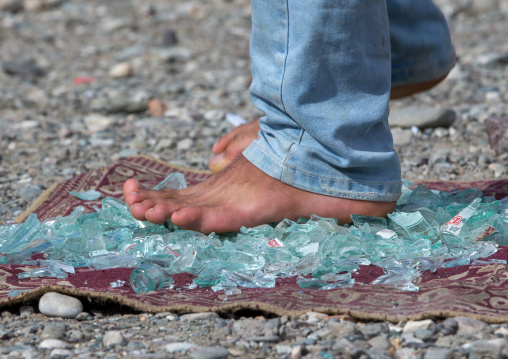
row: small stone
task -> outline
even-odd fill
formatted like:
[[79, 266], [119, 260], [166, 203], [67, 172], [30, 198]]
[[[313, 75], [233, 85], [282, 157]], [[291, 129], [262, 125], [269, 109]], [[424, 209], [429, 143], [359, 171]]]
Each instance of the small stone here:
[[16, 13], [22, 10], [23, 8], [23, 2], [19, 0], [0, 0], [0, 11], [12, 13]]
[[244, 339], [250, 342], [250, 341], [257, 342], [261, 342], [276, 343], [281, 341], [281, 339], [279, 336], [275, 335], [265, 335], [267, 336], [262, 336], [248, 337]]
[[291, 358], [294, 359], [300, 359], [302, 355], [302, 346], [298, 345], [297, 345], [293, 347], [291, 351]]
[[499, 358], [503, 357], [502, 353], [508, 346], [506, 339], [502, 338], [496, 338], [498, 339], [485, 340], [481, 340], [470, 343], [463, 345], [464, 349], [469, 349], [471, 352], [470, 358]]
[[331, 331], [331, 334], [337, 338], [341, 338], [347, 335], [360, 333], [357, 327], [354, 323], [347, 321], [343, 321], [341, 322], [329, 322], [329, 326]]
[[163, 34], [161, 44], [161, 46], [166, 47], [171, 47], [176, 44], [178, 43], [178, 37], [176, 31], [173, 29], [166, 29]]
[[457, 334], [476, 334], [486, 329], [488, 326], [487, 324], [481, 321], [467, 317], [454, 317], [456, 318], [452, 318], [457, 322], [458, 326]]
[[137, 155], [139, 154], [139, 150], [134, 148], [128, 148], [130, 149], [125, 149], [120, 151], [118, 154], [118, 158], [121, 159], [126, 158]]
[[498, 155], [508, 152], [508, 117], [495, 117], [493, 118], [488, 118], [485, 120], [485, 124], [488, 136], [488, 140], [491, 148], [495, 150]]
[[50, 323], [45, 326], [43, 331], [40, 337], [42, 339], [60, 339], [64, 337], [67, 330], [67, 327], [65, 323]]
[[414, 333], [416, 330], [421, 329], [426, 329], [435, 328], [435, 323], [431, 320], [424, 320], [420, 321], [408, 321], [405, 326], [404, 325], [403, 332], [404, 334], [409, 333]]
[[277, 344], [275, 347], [276, 350], [278, 355], [287, 355], [292, 353], [292, 349], [290, 345], [284, 344]]
[[73, 131], [71, 127], [64, 125], [59, 129], [58, 134], [59, 138], [68, 138], [72, 136], [73, 135]]
[[40, 343], [38, 347], [40, 348], [47, 349], [69, 349], [73, 348], [73, 346], [61, 340], [57, 339], [45, 339]]
[[82, 312], [83, 308], [82, 303], [78, 299], [65, 295], [54, 292], [49, 292], [44, 294], [39, 301], [39, 311], [43, 314], [49, 316], [59, 317], [66, 318], [75, 318], [78, 314]]
[[504, 327], [501, 327], [497, 329], [494, 332], [494, 334], [505, 336], [508, 336], [508, 328]]
[[226, 358], [230, 353], [226, 348], [220, 347], [202, 347], [190, 353], [190, 357], [194, 359], [217, 359]]
[[114, 331], [109, 331], [105, 334], [103, 338], [103, 342], [104, 346], [108, 347], [113, 346], [122, 346], [126, 345], [126, 341], [121, 332], [113, 330]]
[[389, 349], [391, 345], [387, 334], [382, 334], [377, 336], [376, 336], [368, 340], [368, 343], [373, 347], [385, 350]]
[[177, 150], [188, 150], [192, 148], [194, 143], [192, 139], [188, 138], [184, 138], [186, 139], [180, 140], [177, 144]]
[[449, 130], [445, 128], [441, 127], [436, 127], [438, 128], [435, 128], [432, 134], [435, 137], [439, 138], [443, 138], [449, 136]]
[[171, 139], [165, 138], [158, 141], [158, 142], [154, 148], [154, 149], [156, 152], [160, 152], [166, 149], [173, 147], [174, 143], [175, 142]]
[[192, 51], [186, 48], [178, 47], [171, 47], [173, 48], [155, 49], [152, 53], [155, 59], [162, 63], [174, 61], [188, 61], [192, 59], [193, 55]]
[[410, 348], [399, 348], [395, 353], [394, 359], [419, 359], [421, 358], [420, 351]]
[[106, 129], [113, 125], [115, 121], [114, 120], [113, 118], [97, 114], [93, 114], [86, 116], [84, 119], [85, 125], [90, 133], [94, 133], [105, 130]]
[[202, 312], [200, 313], [194, 313], [182, 315], [180, 318], [181, 321], [188, 321], [207, 320], [213, 320], [219, 318], [218, 314], [214, 312]]
[[110, 77], [117, 79], [130, 77], [132, 74], [132, 66], [127, 62], [123, 62], [115, 65], [110, 69], [109, 74]]
[[414, 337], [420, 339], [424, 341], [428, 341], [432, 339], [434, 337], [435, 331], [436, 330], [422, 329], [418, 329], [413, 332]]
[[67, 349], [63, 349], [55, 348], [57, 349], [53, 349], [50, 354], [50, 357], [59, 357], [57, 358], [66, 357], [72, 357], [74, 354], [71, 350]]
[[48, 10], [52, 8], [54, 8], [58, 6], [62, 3], [62, 0], [25, 0], [24, 3], [24, 8], [29, 11], [39, 11]]
[[27, 317], [34, 313], [34, 309], [33, 306], [21, 306], [19, 310], [20, 314], [20, 317], [23, 318]]
[[149, 111], [152, 117], [160, 117], [164, 115], [168, 108], [166, 104], [160, 100], [158, 99], [154, 99], [150, 101], [149, 100], [148, 107]]
[[67, 336], [72, 339], [78, 340], [78, 341], [83, 339], [84, 338], [84, 334], [80, 330], [74, 329], [67, 331], [66, 336]]
[[32, 199], [39, 196], [42, 192], [41, 188], [39, 186], [33, 185], [29, 185], [31, 186], [22, 187], [18, 187], [16, 190], [18, 196], [24, 199]]
[[441, 332], [445, 335], [455, 335], [458, 329], [458, 322], [453, 318], [448, 318], [443, 322], [439, 325]]
[[33, 61], [29, 61], [20, 63], [8, 62], [4, 62], [2, 65], [3, 71], [7, 74], [13, 76], [27, 77], [30, 78], [43, 76], [45, 74], [43, 70]]
[[413, 106], [391, 111], [389, 118], [390, 127], [412, 128], [410, 127], [415, 126], [421, 129], [437, 127], [448, 127], [455, 121], [456, 113], [452, 109], [439, 107], [427, 108]]
[[243, 338], [256, 338], [265, 336], [265, 334], [272, 334], [267, 332], [267, 327], [266, 322], [254, 319], [249, 318], [235, 321], [232, 327], [232, 332], [233, 336]]
[[123, 29], [132, 27], [132, 22], [130, 19], [122, 18], [106, 18], [102, 23], [102, 27], [106, 32], [110, 33]]
[[181, 352], [185, 352], [189, 350], [190, 349], [197, 348], [198, 346], [194, 344], [185, 342], [182, 342], [178, 343], [172, 343], [168, 344], [164, 347], [167, 352], [170, 353]]
[[492, 163], [488, 165], [488, 169], [494, 172], [494, 176], [495, 178], [499, 178], [505, 174], [507, 173], [507, 169], [504, 165], [496, 163]]
[[328, 318], [328, 315], [322, 313], [314, 312], [307, 312], [306, 314], [307, 318], [307, 322], [312, 323], [316, 323], [322, 320], [324, 320]]
[[446, 348], [430, 348], [425, 352], [424, 359], [452, 359], [454, 356], [454, 352], [452, 349]]
[[399, 128], [394, 128], [390, 131], [392, 132], [394, 146], [406, 146], [410, 144], [411, 144], [413, 135], [411, 130]]
[[90, 314], [86, 312], [82, 312], [80, 313], [74, 318], [78, 321], [83, 321], [88, 320], [88, 319], [90, 316]]
[[381, 333], [388, 332], [388, 328], [386, 324], [382, 323], [370, 323], [363, 326], [359, 326], [358, 328], [363, 335], [367, 339], [380, 335]]

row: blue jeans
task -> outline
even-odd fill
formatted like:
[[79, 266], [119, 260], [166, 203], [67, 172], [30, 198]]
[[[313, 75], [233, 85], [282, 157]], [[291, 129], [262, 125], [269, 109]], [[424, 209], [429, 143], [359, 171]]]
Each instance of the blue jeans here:
[[446, 21], [437, 7], [429, 0], [252, 0], [252, 25], [251, 52], [253, 80], [250, 89], [254, 105], [267, 115], [260, 119], [259, 139], [254, 142], [242, 153], [250, 162], [267, 174], [289, 185], [308, 191], [329, 196], [372, 201], [394, 201], [399, 198], [401, 187], [400, 161], [393, 147], [393, 142], [388, 122], [388, 106], [391, 85], [411, 84], [432, 80], [445, 75], [455, 64], [455, 55]]

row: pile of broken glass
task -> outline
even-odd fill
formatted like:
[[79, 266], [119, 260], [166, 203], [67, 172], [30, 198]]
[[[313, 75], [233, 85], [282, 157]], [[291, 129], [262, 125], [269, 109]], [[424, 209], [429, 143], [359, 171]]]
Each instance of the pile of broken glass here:
[[[227, 295], [241, 293], [240, 287], [255, 288], [268, 288], [276, 286], [276, 279], [297, 276], [297, 284], [303, 288], [321, 290], [352, 287], [355, 282], [354, 273], [363, 265], [375, 265], [383, 268], [384, 274], [371, 283], [391, 285], [400, 290], [419, 291], [414, 281], [426, 271], [435, 271], [439, 268], [475, 264], [506, 264], [506, 260], [484, 259], [495, 253], [499, 245], [508, 245], [508, 199], [499, 200], [486, 196], [477, 188], [449, 193], [428, 189], [421, 185], [415, 187], [405, 180], [402, 195], [397, 203], [396, 210], [386, 218], [352, 215], [352, 225], [339, 226], [335, 219], [313, 216], [309, 219], [290, 220], [248, 228], [242, 227], [239, 233], [205, 234], [179, 228], [168, 221], [164, 226], [136, 220], [132, 217], [126, 203], [111, 197], [103, 198], [101, 208], [92, 213], [84, 213], [84, 207], [77, 207], [69, 216], [49, 218], [41, 222], [32, 213], [24, 223], [0, 226], [0, 263], [34, 265], [35, 269], [21, 273], [18, 278], [43, 277], [65, 278], [77, 268], [86, 267], [95, 270], [122, 267], [133, 268], [130, 285], [138, 293], [175, 288], [171, 275], [184, 272], [197, 276], [186, 288], [211, 287], [215, 292], [224, 290]], [[174, 173], [154, 188], [184, 189], [186, 185], [182, 174]], [[31, 259], [37, 254], [42, 254], [44, 259]], [[113, 287], [120, 286], [114, 281]]]

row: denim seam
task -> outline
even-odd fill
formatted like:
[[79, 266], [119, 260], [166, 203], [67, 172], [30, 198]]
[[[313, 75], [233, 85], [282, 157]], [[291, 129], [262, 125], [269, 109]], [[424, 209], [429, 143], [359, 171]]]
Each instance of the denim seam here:
[[[336, 182], [347, 183], [356, 183], [368, 185], [376, 184], [380, 184], [379, 182], [369, 181], [362, 181], [347, 179], [337, 179], [333, 177], [329, 177], [321, 176], [315, 174], [311, 172], [301, 170], [291, 166], [289, 166], [284, 163], [285, 164], [281, 164], [284, 166], [284, 170], [287, 170], [300, 173], [306, 176], [312, 177], [317, 179], [328, 180]], [[396, 181], [392, 183], [400, 183], [397, 179]]]
[[286, 18], [287, 22], [286, 33], [286, 40], [285, 53], [286, 51], [284, 62], [281, 81], [280, 90], [280, 100], [282, 108], [282, 109], [285, 113], [286, 110], [283, 98], [283, 90], [285, 74], [286, 70], [287, 62], [289, 51], [289, 0], [286, 0]]

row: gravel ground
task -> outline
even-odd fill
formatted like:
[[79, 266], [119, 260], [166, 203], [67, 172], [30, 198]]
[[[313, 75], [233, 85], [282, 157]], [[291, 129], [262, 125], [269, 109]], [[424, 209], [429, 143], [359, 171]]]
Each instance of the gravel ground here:
[[[226, 115], [236, 114], [250, 121], [261, 115], [251, 104], [248, 92], [250, 69], [248, 46], [250, 31], [250, 4], [248, 0], [153, 1], [0, 0], [0, 223], [10, 223], [45, 189], [53, 184], [133, 154], [146, 154], [182, 166], [204, 170], [211, 155], [211, 146], [220, 136], [233, 128]], [[157, 358], [190, 355], [194, 358], [224, 357], [226, 347], [233, 356], [262, 358], [269, 357], [422, 358], [501, 358], [506, 352], [507, 325], [490, 325], [461, 318], [414, 324], [356, 323], [314, 314], [294, 318], [230, 317], [219, 318], [211, 314], [192, 319], [172, 313], [154, 315], [112, 311], [111, 307], [94, 304], [84, 309], [89, 312], [76, 319], [51, 318], [27, 308], [10, 308], [2, 313], [0, 328], [0, 355], [8, 357], [118, 357]], [[393, 126], [395, 146], [401, 157], [404, 179], [476, 180], [508, 177], [508, 154], [498, 154], [489, 146], [485, 122], [487, 118], [508, 116], [508, 41], [508, 4], [503, 0], [438, 0], [449, 21], [459, 63], [446, 80], [431, 91], [391, 103], [391, 121], [410, 111], [412, 120], [405, 128]], [[147, 102], [156, 98], [168, 106], [164, 116], [152, 117], [147, 110]], [[192, 345], [215, 348], [185, 350]], [[430, 127], [440, 115], [439, 127]], [[420, 129], [409, 127], [420, 123]]]

